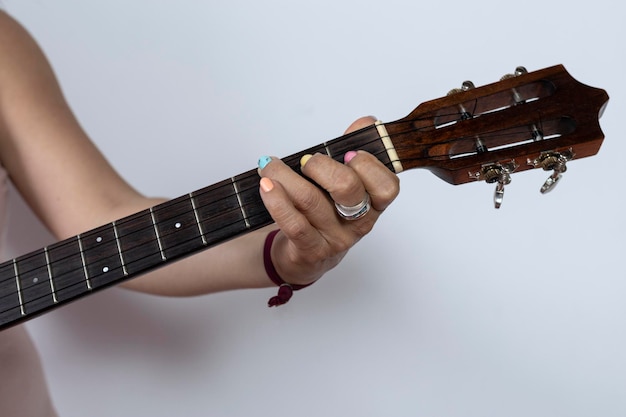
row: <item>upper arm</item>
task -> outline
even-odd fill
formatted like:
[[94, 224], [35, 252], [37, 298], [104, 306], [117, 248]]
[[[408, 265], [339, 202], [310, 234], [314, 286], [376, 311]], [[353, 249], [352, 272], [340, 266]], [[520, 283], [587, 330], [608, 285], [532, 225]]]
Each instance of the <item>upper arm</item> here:
[[27, 202], [48, 228], [58, 237], [67, 237], [144, 207], [152, 203], [140, 195], [117, 174], [84, 132], [68, 106], [48, 62], [36, 43], [24, 29], [8, 15], [0, 11], [0, 159], [16, 186]]

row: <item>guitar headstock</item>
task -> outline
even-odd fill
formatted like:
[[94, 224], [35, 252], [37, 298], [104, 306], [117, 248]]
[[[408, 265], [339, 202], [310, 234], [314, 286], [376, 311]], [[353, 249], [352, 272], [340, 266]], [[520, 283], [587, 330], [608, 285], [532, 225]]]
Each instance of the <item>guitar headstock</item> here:
[[495, 83], [477, 88], [468, 80], [458, 89], [453, 90], [445, 97], [423, 103], [406, 117], [385, 125], [403, 169], [425, 167], [450, 184], [461, 184], [478, 180], [496, 184], [495, 201], [496, 209], [501, 205], [505, 185], [511, 181], [511, 175], [528, 169], [541, 168], [552, 173], [540, 191], [548, 192], [556, 185], [570, 160], [594, 155], [598, 152], [604, 137], [599, 124], [599, 119], [608, 101], [608, 94], [603, 90], [580, 84], [560, 65], [529, 73], [522, 67], [518, 67], [514, 74], [508, 74]]

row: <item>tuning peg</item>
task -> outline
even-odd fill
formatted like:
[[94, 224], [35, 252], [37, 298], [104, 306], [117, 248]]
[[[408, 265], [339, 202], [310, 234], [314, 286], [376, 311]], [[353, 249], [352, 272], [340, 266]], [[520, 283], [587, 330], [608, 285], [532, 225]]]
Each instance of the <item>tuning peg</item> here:
[[504, 186], [509, 184], [511, 181], [511, 173], [517, 169], [519, 165], [513, 160], [506, 163], [493, 163], [482, 166], [481, 170], [473, 173], [469, 173], [470, 177], [477, 180], [483, 180], [488, 183], [496, 183], [496, 188], [494, 194], [494, 205], [496, 209], [499, 209], [502, 203], [504, 195]]
[[[455, 88], [451, 90], [447, 93], [448, 96], [456, 94], [470, 90], [476, 87], [472, 81], [464, 81], [460, 88]], [[467, 110], [463, 105], [464, 104], [459, 104], [459, 108], [461, 115], [462, 120], [466, 120], [473, 117], [472, 113]]]
[[502, 80], [515, 77], [526, 74], [528, 73], [527, 69], [523, 66], [519, 66], [515, 69], [514, 73], [505, 74], [501, 79]]
[[541, 168], [546, 171], [552, 170], [553, 172], [549, 178], [545, 182], [539, 191], [543, 194], [547, 193], [553, 190], [562, 177], [562, 175], [567, 169], [566, 163], [572, 159], [575, 155], [571, 149], [559, 152], [553, 151], [542, 152], [538, 158], [534, 159], [528, 159], [528, 164], [532, 165], [536, 168]]
[[[522, 66], [518, 66], [513, 73], [505, 74], [502, 78], [501, 76], [501, 81], [508, 79], [517, 77], [521, 75], [527, 74], [528, 72], [526, 68]], [[513, 96], [514, 101], [516, 105], [525, 103], [525, 101], [520, 94], [517, 89], [513, 88], [512, 90]]]
[[460, 88], [454, 88], [450, 90], [447, 94], [448, 96], [466, 91], [467, 91], [476, 87], [475, 86], [473, 82], [468, 80], [463, 82]]

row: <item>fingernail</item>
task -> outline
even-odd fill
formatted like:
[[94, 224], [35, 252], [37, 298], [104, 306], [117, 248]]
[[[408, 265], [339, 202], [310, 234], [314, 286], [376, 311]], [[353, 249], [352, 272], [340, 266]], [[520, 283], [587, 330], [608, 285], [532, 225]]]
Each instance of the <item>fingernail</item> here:
[[272, 158], [268, 156], [261, 156], [258, 161], [258, 167], [261, 169], [263, 169], [271, 162]]
[[306, 154], [301, 157], [300, 162], [301, 168], [304, 168], [305, 164], [309, 161], [312, 156], [311, 154]]
[[272, 181], [268, 178], [267, 177], [263, 177], [260, 181], [260, 186], [263, 192], [267, 192], [271, 191], [274, 187], [274, 185]]
[[349, 163], [357, 154], [357, 152], [355, 151], [348, 151], [344, 156], [344, 161], [345, 163]]

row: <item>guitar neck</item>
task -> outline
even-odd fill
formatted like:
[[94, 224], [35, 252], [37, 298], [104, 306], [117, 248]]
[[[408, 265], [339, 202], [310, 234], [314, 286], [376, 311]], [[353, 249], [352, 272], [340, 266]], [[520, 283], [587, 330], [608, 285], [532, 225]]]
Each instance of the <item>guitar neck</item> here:
[[[258, 191], [258, 175], [256, 169], [244, 173], [62, 241], [25, 255], [0, 264], [0, 329], [12, 326], [82, 297], [216, 245], [271, 224], [272, 219], [263, 204]], [[282, 159], [285, 163], [300, 173], [299, 159], [305, 154], [324, 153], [340, 161], [348, 150], [361, 149], [376, 155], [390, 169], [399, 171], [399, 165], [382, 124], [377, 124]]]

